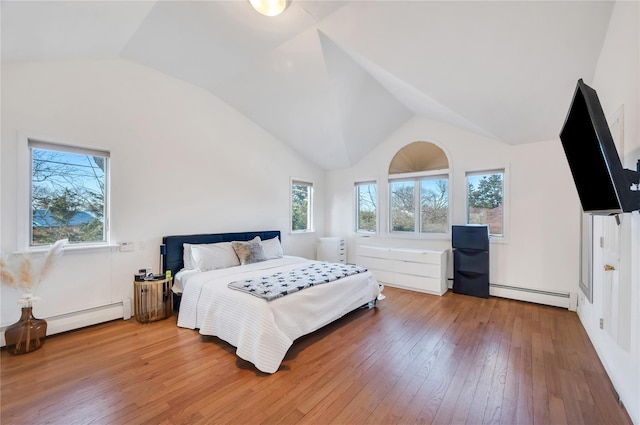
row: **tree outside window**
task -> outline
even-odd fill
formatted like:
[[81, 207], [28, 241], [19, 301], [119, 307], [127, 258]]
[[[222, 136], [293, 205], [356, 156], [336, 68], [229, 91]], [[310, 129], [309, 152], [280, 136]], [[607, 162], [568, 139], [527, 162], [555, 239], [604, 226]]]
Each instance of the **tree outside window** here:
[[29, 140], [31, 156], [31, 246], [48, 245], [60, 239], [68, 238], [70, 243], [93, 243], [106, 242], [106, 187], [108, 167], [108, 153], [71, 148]]
[[434, 178], [436, 179], [424, 179], [420, 181], [420, 232], [425, 233], [446, 233], [448, 230], [448, 179]]
[[488, 225], [490, 235], [495, 236], [502, 236], [504, 231], [504, 171], [500, 170], [498, 171], [471, 173], [467, 173], [467, 223]]
[[398, 181], [390, 183], [391, 215], [391, 230], [399, 232], [411, 232], [415, 231], [415, 206], [414, 181]]
[[291, 228], [293, 232], [299, 232], [312, 231], [312, 195], [313, 183], [294, 180], [293, 179], [291, 189], [291, 197], [292, 217]]
[[377, 184], [374, 182], [363, 182], [355, 184], [356, 196], [356, 209], [357, 213], [356, 222], [356, 231], [367, 232], [377, 232]]
[[391, 225], [391, 231], [398, 232], [443, 233], [448, 232], [448, 178], [440, 176], [424, 176], [409, 180], [390, 181]]

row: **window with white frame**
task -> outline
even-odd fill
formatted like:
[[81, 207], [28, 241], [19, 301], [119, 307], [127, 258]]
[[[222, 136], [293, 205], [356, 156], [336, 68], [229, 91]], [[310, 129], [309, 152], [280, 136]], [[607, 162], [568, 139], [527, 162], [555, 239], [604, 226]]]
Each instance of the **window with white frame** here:
[[69, 244], [96, 244], [108, 242], [109, 160], [110, 152], [67, 146], [28, 138], [30, 173], [29, 181], [30, 205], [29, 246], [34, 247], [48, 245], [60, 239], [69, 239]]
[[390, 206], [390, 227], [392, 232], [409, 232], [425, 234], [447, 233], [449, 228], [449, 201], [448, 174], [420, 174], [409, 177], [398, 177], [389, 180]]
[[308, 232], [313, 231], [313, 183], [294, 179], [291, 180], [291, 228], [292, 232]]
[[504, 232], [504, 170], [493, 170], [489, 171], [472, 172], [466, 174], [467, 188], [467, 224], [481, 224], [489, 226], [489, 234], [492, 236], [503, 236]]
[[400, 232], [427, 235], [433, 235], [437, 238], [449, 233], [450, 212], [449, 207], [449, 163], [448, 158], [444, 150], [434, 143], [422, 141], [416, 141], [402, 147], [394, 156], [389, 166], [389, 226], [390, 232]]
[[356, 211], [356, 232], [364, 232], [375, 233], [377, 230], [377, 182], [373, 181], [367, 181], [365, 182], [359, 182], [355, 183]]

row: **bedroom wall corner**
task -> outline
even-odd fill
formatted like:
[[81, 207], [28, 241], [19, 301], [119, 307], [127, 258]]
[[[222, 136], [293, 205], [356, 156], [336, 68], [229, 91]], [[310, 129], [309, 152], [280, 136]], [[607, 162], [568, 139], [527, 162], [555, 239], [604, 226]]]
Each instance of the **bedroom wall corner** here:
[[[164, 235], [265, 230], [281, 230], [286, 254], [305, 256], [315, 255], [315, 238], [295, 238], [289, 234], [290, 178], [294, 176], [314, 181], [316, 194], [316, 231], [324, 232], [325, 172], [285, 144], [207, 91], [141, 65], [121, 59], [102, 59], [2, 64], [2, 110], [0, 228], [2, 253], [12, 253], [17, 250], [15, 201], [17, 176], [16, 151], [18, 133], [46, 138], [92, 148], [108, 150], [111, 154], [111, 243], [133, 241], [134, 251], [122, 253], [117, 247], [100, 251], [67, 253], [59, 264], [64, 273], [53, 275], [42, 290], [41, 316], [45, 318], [111, 305], [133, 297], [133, 273], [144, 266], [159, 272], [159, 245]], [[0, 326], [12, 323], [19, 312], [15, 291], [3, 284]]]
[[[509, 182], [507, 236], [502, 240], [491, 244], [491, 283], [518, 289], [546, 291], [554, 293], [576, 294], [578, 290], [578, 217], [571, 213], [579, 208], [578, 199], [559, 140], [538, 142], [512, 146], [439, 122], [415, 116], [350, 169], [327, 172], [327, 185], [331, 197], [327, 202], [327, 227], [329, 235], [348, 237], [348, 261], [355, 261], [355, 253], [358, 237], [354, 231], [354, 181], [366, 179], [377, 179], [379, 186], [379, 227], [378, 240], [387, 238], [392, 245], [429, 249], [450, 248], [450, 239], [433, 239], [388, 233], [387, 204], [388, 166], [395, 153], [402, 147], [414, 141], [428, 141], [442, 146], [449, 155], [452, 178], [450, 185], [450, 203], [452, 210], [452, 224], [463, 224], [466, 219], [466, 172], [506, 168]], [[540, 164], [544, 164], [545, 174], [540, 176]], [[549, 213], [548, 205], [554, 205], [553, 215]], [[449, 264], [449, 279], [453, 267]]]

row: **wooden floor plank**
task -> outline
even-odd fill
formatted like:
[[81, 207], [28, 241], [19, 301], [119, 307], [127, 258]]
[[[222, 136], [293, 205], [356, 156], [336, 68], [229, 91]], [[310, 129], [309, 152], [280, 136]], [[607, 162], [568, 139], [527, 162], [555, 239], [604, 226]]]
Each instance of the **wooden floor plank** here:
[[[433, 379], [420, 375], [417, 371], [426, 370], [424, 366], [434, 358], [430, 353], [429, 344], [424, 339], [418, 344], [419, 349], [415, 350], [410, 363], [403, 369], [398, 371], [402, 376], [396, 380], [393, 386], [387, 390], [368, 418], [369, 422], [389, 424], [397, 423], [415, 402], [416, 393], [421, 389], [426, 378], [433, 382]], [[460, 363], [461, 354], [466, 350], [467, 346], [461, 343], [467, 336], [467, 326], [465, 320], [472, 312], [467, 303], [461, 303], [459, 309], [447, 307], [447, 311], [450, 317], [448, 334], [442, 335], [447, 344], [444, 350], [434, 352], [439, 356], [450, 356], [445, 368], [437, 368], [446, 376], [453, 375]], [[424, 338], [435, 340], [432, 333], [424, 333]], [[404, 421], [409, 420], [405, 417]], [[445, 382], [449, 381], [449, 377]]]
[[529, 424], [548, 423], [631, 424], [575, 312], [500, 298], [483, 299], [451, 293], [439, 297], [386, 287], [386, 297], [375, 309], [357, 311], [299, 340], [291, 348], [278, 372], [266, 375], [235, 355], [235, 348], [217, 338], [200, 336], [196, 331], [176, 327], [176, 317], [148, 324], [120, 320], [49, 337], [40, 351], [13, 357], [3, 348], [0, 359], [0, 421], [3, 425], [44, 424], [213, 424], [401, 424], [410, 423]]
[[[438, 347], [446, 337], [447, 330], [451, 325], [460, 310], [459, 306], [451, 306], [447, 298], [440, 298], [438, 302], [438, 306], [431, 310], [431, 317], [425, 321], [412, 321], [412, 328], [409, 332], [414, 335], [402, 349], [386, 360], [386, 366], [377, 370], [373, 378], [375, 382], [384, 382], [384, 385], [374, 385], [370, 391], [359, 393], [349, 405], [364, 405], [364, 409], [356, 408], [354, 413], [343, 418], [346, 423], [363, 423], [380, 422], [384, 416], [393, 405], [394, 394], [399, 391], [398, 386], [403, 387], [404, 377], [408, 374], [420, 373], [426, 364], [433, 361], [437, 355]], [[425, 294], [424, 297], [433, 298]]]
[[[506, 383], [506, 377], [508, 372], [510, 345], [511, 347], [511, 334], [505, 326], [499, 335], [500, 337], [497, 357], [490, 387], [483, 420], [483, 424], [499, 424], [502, 413], [502, 404]], [[503, 304], [506, 311], [502, 317], [506, 323], [513, 323], [515, 315], [514, 309], [509, 309], [507, 304]], [[497, 304], [502, 306], [502, 303]]]
[[527, 304], [518, 312], [522, 314], [522, 330], [521, 353], [520, 366], [519, 371], [520, 375], [518, 389], [518, 397], [516, 411], [516, 423], [521, 424], [534, 424], [533, 411], [533, 399], [534, 383], [532, 369], [532, 361], [533, 327], [532, 312], [536, 309], [531, 305]]
[[[493, 391], [500, 392], [500, 377], [502, 372], [499, 368], [496, 373], [496, 368], [501, 358], [501, 347], [504, 349], [502, 338], [503, 332], [503, 325], [506, 321], [506, 309], [501, 308], [502, 303], [497, 303], [493, 310], [489, 320], [486, 345], [485, 343], [484, 357], [481, 361], [482, 366], [478, 383], [470, 409], [467, 422], [473, 424], [479, 418], [488, 417], [495, 418], [496, 413], [499, 418], [499, 412], [490, 412], [487, 416], [486, 411]], [[492, 405], [488, 408], [492, 410], [499, 410], [499, 406]], [[509, 341], [504, 342], [508, 349]]]
[[468, 422], [479, 421], [481, 417], [471, 417], [469, 416], [476, 397], [480, 397], [486, 394], [476, 394], [489, 353], [493, 351], [492, 340], [492, 336], [496, 329], [495, 323], [490, 322], [491, 315], [496, 303], [496, 299], [482, 300], [477, 309], [479, 313], [475, 319], [479, 325], [474, 332], [478, 332], [478, 346], [474, 353], [474, 357], [471, 359], [468, 370], [451, 419], [451, 424], [464, 424]]
[[533, 380], [536, 384], [533, 388], [533, 413], [534, 423], [539, 424], [550, 424], [549, 401], [548, 392], [546, 382], [546, 375], [544, 361], [544, 348], [543, 350], [545, 335], [539, 330], [535, 330], [532, 335], [532, 372]]
[[476, 331], [485, 325], [469, 321], [467, 323], [459, 325], [464, 336], [458, 341], [456, 350], [452, 356], [458, 361], [455, 370], [443, 399], [438, 407], [438, 411], [433, 419], [433, 423], [439, 424], [452, 422], [452, 418], [456, 411], [456, 406], [463, 390], [466, 384], [466, 380], [473, 363], [473, 361], [480, 346], [480, 338], [481, 332]]

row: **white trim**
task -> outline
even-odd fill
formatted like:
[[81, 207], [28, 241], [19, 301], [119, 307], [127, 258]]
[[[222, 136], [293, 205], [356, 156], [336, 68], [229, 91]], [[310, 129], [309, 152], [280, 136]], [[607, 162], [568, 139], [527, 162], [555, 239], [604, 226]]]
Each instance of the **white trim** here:
[[[387, 206], [388, 214], [387, 218], [388, 234], [393, 237], [400, 235], [404, 235], [424, 239], [450, 239], [452, 219], [452, 174], [451, 169], [442, 169], [427, 172], [409, 173], [403, 174], [401, 178], [392, 178], [390, 174], [387, 185]], [[446, 177], [447, 185], [447, 230], [444, 232], [420, 232], [420, 197], [419, 195], [420, 185], [415, 185], [426, 177], [431, 178]], [[392, 183], [399, 182], [414, 182], [414, 217], [414, 231], [392, 231], [392, 221], [391, 191], [390, 187]], [[392, 176], [400, 176], [398, 173]]]
[[[126, 298], [120, 302], [79, 311], [44, 318], [47, 322], [47, 335], [51, 335], [81, 328], [113, 320], [120, 319], [127, 320], [131, 318], [131, 299]], [[4, 331], [10, 324], [2, 325], [0, 339], [0, 346], [5, 346], [6, 342], [4, 336]]]
[[113, 246], [110, 242], [110, 216], [111, 212], [110, 197], [111, 152], [107, 150], [85, 147], [75, 143], [70, 143], [54, 137], [31, 136], [22, 132], [18, 132], [16, 143], [17, 160], [16, 193], [16, 253], [30, 252], [37, 253], [43, 250], [47, 250], [49, 246], [31, 246], [31, 179], [32, 171], [31, 148], [42, 149], [59, 149], [60, 151], [79, 154], [86, 154], [100, 156], [105, 158], [105, 172], [104, 221], [105, 242], [89, 243], [77, 244], [71, 249], [67, 246], [67, 250], [87, 250], [109, 248]]
[[17, 154], [17, 163], [16, 208], [17, 212], [16, 223], [16, 241], [18, 250], [28, 250], [30, 244], [29, 239], [29, 219], [31, 215], [29, 210], [30, 200], [30, 187], [29, 178], [31, 174], [31, 166], [28, 142], [28, 137], [23, 134], [19, 134], [16, 142]]
[[494, 284], [490, 284], [490, 295], [505, 298], [552, 306], [566, 308], [572, 311], [576, 311], [577, 293], [558, 292], [528, 288], [503, 285]]
[[[354, 189], [353, 194], [354, 205], [353, 212], [353, 226], [354, 232], [358, 234], [373, 235], [377, 235], [380, 231], [380, 212], [380, 196], [379, 183], [378, 178], [374, 178], [370, 179], [361, 179], [355, 180], [353, 185]], [[358, 229], [358, 222], [359, 206], [357, 188], [359, 185], [363, 185], [366, 184], [375, 184], [376, 188], [376, 218], [375, 231], [370, 231], [362, 230]]]
[[[289, 234], [291, 235], [315, 233], [314, 214], [315, 203], [314, 202], [314, 184], [313, 180], [294, 177], [290, 177], [289, 188], [289, 201], [290, 199], [289, 208]], [[293, 193], [292, 191], [294, 183], [298, 183], [302, 185], [309, 185], [309, 192], [308, 219], [307, 229], [303, 230], [293, 230]]]
[[84, 155], [102, 156], [103, 157], [110, 158], [110, 152], [105, 150], [100, 150], [81, 147], [82, 146], [71, 145], [64, 143], [53, 142], [45, 140], [41, 140], [40, 138], [27, 137], [28, 147], [43, 150], [51, 150], [52, 145], [57, 150], [63, 152]]
[[429, 176], [448, 175], [451, 169], [437, 169], [439, 170], [434, 170], [415, 172], [396, 174], [389, 174], [388, 177], [389, 181], [396, 180], [414, 180], [417, 178]]
[[[66, 245], [63, 247], [63, 251], [66, 253], [94, 251], [109, 250], [120, 247], [120, 244], [108, 243], [103, 243], [97, 244], [88, 244]], [[51, 245], [43, 246], [33, 247], [26, 250], [22, 250], [14, 251], [13, 254], [16, 255], [30, 254], [37, 255], [43, 255], [47, 253]]]
[[468, 223], [468, 203], [469, 199], [468, 186], [468, 176], [472, 175], [486, 175], [492, 173], [499, 172], [503, 172], [503, 197], [502, 201], [503, 207], [503, 231], [502, 235], [489, 235], [490, 243], [508, 243], [509, 221], [509, 198], [510, 186], [509, 182], [510, 176], [510, 168], [508, 164], [504, 166], [482, 168], [482, 169], [469, 170], [464, 172], [465, 194], [464, 203], [465, 201], [464, 220]]

